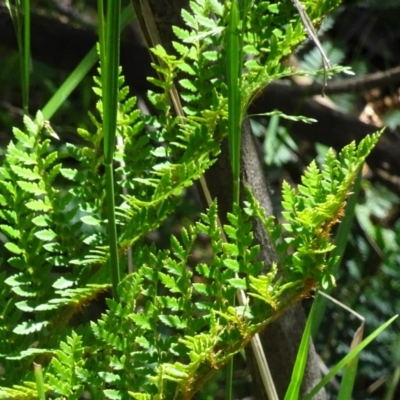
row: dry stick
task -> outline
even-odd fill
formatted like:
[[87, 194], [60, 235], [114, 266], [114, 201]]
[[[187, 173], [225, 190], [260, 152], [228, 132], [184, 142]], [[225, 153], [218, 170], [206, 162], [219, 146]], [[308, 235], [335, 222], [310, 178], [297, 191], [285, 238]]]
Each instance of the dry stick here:
[[[350, 347], [350, 351], [353, 349], [362, 342], [363, 335], [364, 333], [365, 323], [365, 319], [363, 316], [341, 302], [324, 292], [319, 290], [318, 293], [333, 303], [337, 305], [353, 315], [361, 321], [361, 323], [353, 335], [352, 341]], [[339, 395], [341, 392], [339, 388], [339, 390]], [[343, 377], [342, 378], [342, 383], [343, 381]], [[344, 376], [345, 374], [342, 375]]]
[[[155, 47], [162, 44], [151, 8], [147, 0], [132, 0], [133, 8], [134, 6], [135, 13], [140, 25], [144, 40], [148, 48]], [[170, 97], [173, 104], [175, 110], [178, 116], [183, 117], [184, 113], [181, 104], [177, 90], [173, 83], [170, 89]], [[151, 53], [151, 57], [155, 62], [153, 53]]]
[[327, 70], [331, 69], [331, 66], [329, 60], [326, 55], [324, 50], [321, 45], [314, 27], [307, 14], [305, 10], [305, 7], [301, 4], [299, 0], [293, 0], [294, 5], [297, 9], [302, 21], [305, 28], [312, 41], [313, 41], [320, 53], [322, 60], [324, 72], [324, 84], [322, 90], [322, 94], [324, 94], [324, 88], [327, 83]]
[[[145, 42], [149, 48], [154, 47], [161, 43], [157, 28], [154, 19], [152, 11], [147, 0], [131, 0], [134, 7], [137, 19], [138, 19]], [[275, 387], [262, 346], [260, 338], [257, 333], [251, 340], [251, 344], [264, 386], [266, 392], [270, 400], [278, 400], [278, 396]], [[184, 114], [177, 90], [174, 83], [170, 90], [170, 97], [176, 112], [183, 123]], [[212, 205], [212, 199], [204, 174], [200, 178], [200, 183], [208, 206]], [[248, 300], [243, 290], [237, 290], [237, 298], [240, 305], [244, 306], [248, 304]], [[218, 216], [217, 218], [218, 224], [220, 228], [222, 241], [227, 242], [226, 236], [223, 230], [222, 224]], [[151, 54], [152, 58], [155, 57]]]

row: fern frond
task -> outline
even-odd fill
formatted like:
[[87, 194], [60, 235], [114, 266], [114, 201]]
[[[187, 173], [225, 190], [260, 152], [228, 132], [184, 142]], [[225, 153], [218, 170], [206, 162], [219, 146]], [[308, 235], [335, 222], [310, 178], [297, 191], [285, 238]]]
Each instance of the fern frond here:
[[[23, 382], [23, 385], [15, 385], [11, 388], [4, 387], [0, 387], [0, 399], [9, 400], [37, 400], [38, 394], [36, 388], [36, 383], [32, 382]], [[48, 390], [48, 385], [47, 388]]]
[[89, 375], [89, 370], [85, 368], [85, 360], [83, 356], [85, 350], [83, 346], [82, 337], [73, 332], [72, 332], [71, 336], [67, 337], [66, 342], [60, 342], [60, 350], [56, 350], [55, 355], [51, 361], [49, 371], [47, 374], [46, 379], [52, 391], [62, 396], [70, 398], [72, 397], [77, 399], [81, 396], [84, 390], [84, 386], [83, 383]]

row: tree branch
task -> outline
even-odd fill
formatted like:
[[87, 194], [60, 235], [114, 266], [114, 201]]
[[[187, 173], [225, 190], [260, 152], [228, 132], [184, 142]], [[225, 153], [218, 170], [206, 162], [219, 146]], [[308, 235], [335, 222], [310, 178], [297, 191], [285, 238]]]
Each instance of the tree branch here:
[[[321, 143], [339, 150], [352, 141], [358, 142], [366, 136], [378, 130], [375, 126], [363, 123], [356, 118], [326, 106], [310, 98], [300, 98], [293, 95], [292, 87], [281, 81], [275, 81], [262, 91], [250, 109], [250, 114], [260, 114], [274, 110], [278, 110], [290, 115], [296, 114], [316, 119], [316, 123], [311, 124], [283, 120], [279, 123], [287, 127], [290, 133], [301, 139]], [[387, 128], [367, 160], [372, 169], [382, 169], [393, 174], [400, 176], [400, 136]]]
[[392, 85], [400, 82], [400, 66], [387, 70], [355, 77], [346, 79], [336, 80], [332, 82], [328, 82], [327, 86], [324, 87], [320, 84], [302, 85], [293, 85], [291, 88], [292, 93], [297, 97], [311, 96], [321, 94], [324, 89], [326, 95], [333, 94], [348, 93], [348, 92], [365, 90]]

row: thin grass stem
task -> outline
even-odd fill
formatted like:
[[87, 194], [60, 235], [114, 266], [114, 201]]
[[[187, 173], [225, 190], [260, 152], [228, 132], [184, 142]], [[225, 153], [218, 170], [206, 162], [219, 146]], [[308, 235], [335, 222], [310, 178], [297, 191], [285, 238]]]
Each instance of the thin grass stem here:
[[231, 357], [227, 364], [226, 369], [226, 384], [225, 399], [227, 400], [231, 400], [233, 397], [233, 372], [234, 368], [233, 359], [235, 357]]
[[[241, 118], [240, 107], [240, 98], [239, 75], [241, 66], [240, 55], [239, 20], [238, 8], [236, 0], [232, 0], [229, 18], [229, 24], [226, 36], [227, 62], [228, 109], [228, 137], [233, 180], [233, 206], [239, 204], [240, 194], [240, 142], [241, 138], [240, 125]], [[226, 389], [225, 400], [232, 400], [233, 380], [233, 356], [229, 361], [226, 368]], [[235, 303], [235, 296], [231, 301], [233, 307]]]
[[[15, 30], [19, 56], [20, 64], [21, 87], [23, 108], [24, 114], [28, 115], [29, 107], [29, 85], [30, 63], [30, 0], [15, 1], [12, 5], [10, 0], [6, 0], [5, 3], [8, 9]], [[21, 19], [22, 13], [24, 15], [23, 22]]]
[[23, 0], [23, 11], [24, 15], [23, 30], [23, 50], [21, 62], [22, 62], [21, 70], [22, 82], [22, 89], [23, 109], [25, 114], [28, 115], [29, 113], [29, 97], [30, 75], [31, 60], [30, 41], [30, 0]]
[[103, 91], [103, 102], [104, 162], [106, 174], [106, 193], [108, 220], [108, 233], [110, 252], [110, 260], [113, 295], [114, 299], [118, 300], [118, 294], [117, 289], [120, 279], [117, 234], [116, 228], [115, 207], [114, 192], [113, 159], [115, 150], [116, 124], [117, 116], [118, 94], [119, 61], [120, 43], [120, 22], [121, 4], [120, 0], [108, 0], [105, 42], [106, 58], [103, 54], [100, 59], [104, 59], [105, 63], [102, 67]]
[[232, 170], [233, 178], [233, 203], [239, 204], [240, 190], [240, 165], [241, 133], [240, 129], [241, 119], [241, 101], [239, 79], [241, 64], [240, 56], [239, 17], [238, 8], [235, 0], [233, 0], [231, 6], [229, 18], [229, 24], [227, 32], [227, 42], [226, 46], [227, 52], [227, 75], [228, 97], [228, 137]]
[[104, 7], [103, 0], [99, 0], [97, 1], [98, 11], [98, 33], [99, 37], [100, 57], [100, 64], [101, 68], [105, 67], [105, 58], [106, 54], [105, 49], [105, 30], [104, 11]]

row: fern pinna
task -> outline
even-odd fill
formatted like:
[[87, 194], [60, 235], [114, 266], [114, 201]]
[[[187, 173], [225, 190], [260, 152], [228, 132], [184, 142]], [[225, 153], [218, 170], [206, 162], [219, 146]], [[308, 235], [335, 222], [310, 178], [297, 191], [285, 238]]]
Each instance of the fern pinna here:
[[[283, 227], [268, 218], [249, 190], [244, 205], [235, 204], [227, 226], [219, 226], [218, 205], [214, 201], [198, 220], [183, 227], [164, 250], [145, 243], [146, 234], [160, 227], [176, 210], [185, 192], [215, 161], [227, 129], [227, 85], [221, 77], [225, 72], [225, 50], [219, 51], [223, 41], [229, 5], [217, 0], [190, 1], [190, 10], [181, 12], [187, 29], [173, 28], [178, 40], [174, 44], [177, 55], [169, 55], [160, 45], [152, 50], [159, 63], [154, 66], [160, 77], [150, 79], [157, 89], [149, 93], [149, 100], [158, 111], [158, 116], [142, 115], [120, 77], [117, 129], [120, 140], [115, 157], [118, 247], [123, 277], [118, 289], [119, 301], [110, 298], [110, 268], [104, 205], [105, 189], [102, 171], [102, 102], [98, 101], [96, 116], [91, 114], [94, 132], [78, 129], [81, 145], [66, 144], [66, 152], [58, 150], [59, 140], [39, 111], [34, 120], [24, 117], [24, 130], [15, 129], [0, 171], [0, 225], [8, 257], [3, 263], [0, 300], [3, 312], [0, 333], [1, 366], [3, 370], [0, 398], [36, 398], [37, 394], [30, 365], [33, 360], [44, 366], [45, 389], [50, 397], [79, 399], [86, 390], [93, 398], [128, 399], [191, 398], [218, 369], [247, 344], [254, 335], [294, 303], [307, 294], [311, 286], [334, 284], [328, 268], [334, 261], [329, 255], [332, 245], [329, 236], [331, 227], [339, 221], [355, 175], [380, 135], [372, 135], [357, 146], [353, 144], [344, 149], [337, 158], [329, 151], [323, 171], [310, 164], [297, 193], [285, 183], [283, 206], [287, 222]], [[299, 17], [290, 1], [249, 1], [240, 25], [245, 65], [241, 80], [243, 114], [251, 100], [261, 88], [273, 80], [293, 73], [280, 63], [305, 36]], [[277, 277], [277, 265], [264, 265], [259, 258], [260, 247], [253, 243], [252, 220], [260, 218], [275, 245], [284, 274]], [[179, 80], [184, 116], [175, 116], [170, 103], [169, 92], [175, 80]], [[93, 301], [105, 297], [107, 303], [98, 319], [79, 317]], [[192, 262], [199, 236], [210, 239], [210, 258]], [[338, 2], [324, 2], [320, 7], [312, 0], [305, 2], [313, 19], [318, 20]], [[248, 304], [233, 306], [229, 301], [238, 289], [246, 292]], [[127, 252], [132, 252], [133, 273], [127, 273]], [[96, 78], [94, 92], [101, 97], [101, 79]], [[228, 240], [221, 239], [221, 228]], [[287, 232], [281, 241], [282, 227]]]

